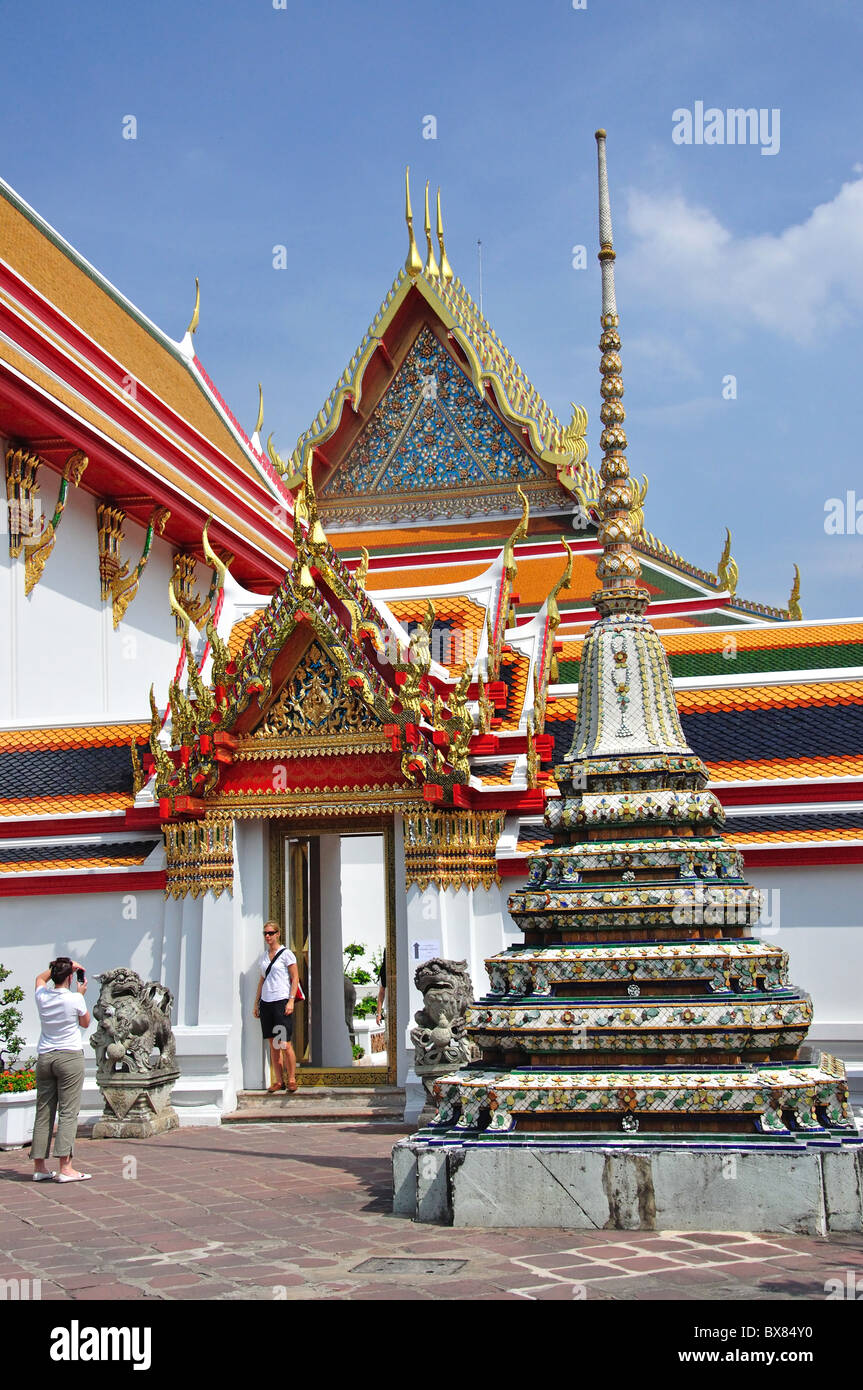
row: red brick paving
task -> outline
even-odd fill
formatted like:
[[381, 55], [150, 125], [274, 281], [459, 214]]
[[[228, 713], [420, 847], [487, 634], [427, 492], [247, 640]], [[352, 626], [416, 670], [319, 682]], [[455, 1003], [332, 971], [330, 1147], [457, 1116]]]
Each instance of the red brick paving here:
[[[439, 1300], [571, 1301], [575, 1300], [812, 1299], [829, 1279], [863, 1267], [863, 1235], [821, 1239], [789, 1235], [718, 1233], [452, 1229], [417, 1225], [391, 1212], [390, 1151], [397, 1132], [382, 1126], [310, 1124], [181, 1130], [146, 1142], [80, 1140], [75, 1156], [94, 1180], [79, 1186], [32, 1185], [24, 1151], [0, 1153], [0, 1278], [42, 1278], [42, 1299], [87, 1300]], [[356, 1267], [372, 1257], [418, 1260], [417, 1267], [359, 1274]], [[441, 1257], [465, 1261], [455, 1274], [423, 1273], [422, 1264]], [[124, 1178], [124, 1161], [131, 1153], [137, 1160], [137, 1178]]]

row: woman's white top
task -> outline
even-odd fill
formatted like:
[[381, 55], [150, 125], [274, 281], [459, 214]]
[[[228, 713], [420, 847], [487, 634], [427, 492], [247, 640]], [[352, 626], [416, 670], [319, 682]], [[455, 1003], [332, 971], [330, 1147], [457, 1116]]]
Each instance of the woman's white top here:
[[[273, 965], [268, 977], [264, 981], [261, 993], [261, 999], [266, 1002], [289, 999], [291, 992], [290, 977], [288, 967], [297, 963], [297, 957], [286, 947]], [[270, 963], [269, 953], [265, 951], [259, 959], [260, 975], [264, 976]]]
[[77, 1019], [89, 1010], [85, 999], [76, 989], [41, 986], [36, 990], [35, 997], [41, 1024], [41, 1033], [37, 1050], [39, 1054], [51, 1051], [83, 1051], [83, 1038]]

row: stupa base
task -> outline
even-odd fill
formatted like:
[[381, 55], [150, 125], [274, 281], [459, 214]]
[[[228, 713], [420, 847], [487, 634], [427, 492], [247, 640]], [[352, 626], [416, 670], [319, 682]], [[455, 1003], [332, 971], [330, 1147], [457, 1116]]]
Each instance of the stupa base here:
[[522, 1227], [585, 1230], [639, 1230], [791, 1232], [818, 1236], [863, 1231], [863, 1139], [760, 1136], [751, 1141], [671, 1138], [667, 1135], [573, 1137], [535, 1134], [488, 1137], [430, 1129], [400, 1141], [393, 1150], [394, 1211], [422, 1222], [463, 1227]]

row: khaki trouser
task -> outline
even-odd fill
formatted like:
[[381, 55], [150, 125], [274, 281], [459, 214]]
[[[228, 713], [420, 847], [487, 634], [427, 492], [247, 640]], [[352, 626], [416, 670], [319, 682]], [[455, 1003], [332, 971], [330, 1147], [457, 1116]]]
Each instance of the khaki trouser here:
[[83, 1051], [54, 1051], [38, 1054], [36, 1070], [37, 1090], [37, 1108], [30, 1156], [34, 1159], [48, 1159], [55, 1116], [60, 1111], [54, 1152], [60, 1158], [72, 1155], [85, 1073]]

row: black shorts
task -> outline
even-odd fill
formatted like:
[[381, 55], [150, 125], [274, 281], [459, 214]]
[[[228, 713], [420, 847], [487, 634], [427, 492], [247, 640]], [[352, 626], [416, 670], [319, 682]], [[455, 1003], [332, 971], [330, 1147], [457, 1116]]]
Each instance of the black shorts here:
[[285, 1014], [285, 1007], [287, 999], [268, 1001], [261, 999], [259, 1003], [259, 1014], [263, 1038], [284, 1042], [291, 1042], [293, 1034], [293, 1014]]

